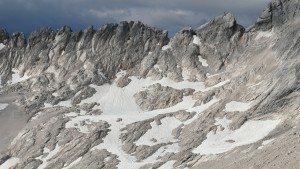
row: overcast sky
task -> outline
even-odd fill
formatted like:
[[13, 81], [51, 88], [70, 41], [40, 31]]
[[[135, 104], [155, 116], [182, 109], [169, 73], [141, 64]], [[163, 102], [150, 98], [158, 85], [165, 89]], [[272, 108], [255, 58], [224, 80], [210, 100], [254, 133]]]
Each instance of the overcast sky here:
[[256, 19], [260, 14], [270, 0], [0, 0], [0, 27], [6, 28], [10, 33], [20, 31], [28, 35], [34, 30], [41, 27], [51, 27], [57, 29], [65, 25], [71, 26], [74, 32], [92, 25], [97, 29], [107, 23], [117, 23], [124, 20], [138, 20], [149, 25], [168, 30], [171, 36], [176, 32], [186, 26], [191, 25], [195, 28], [217, 16], [221, 15], [225, 12], [229, 12], [233, 13], [239, 23], [245, 26], [253, 24]]

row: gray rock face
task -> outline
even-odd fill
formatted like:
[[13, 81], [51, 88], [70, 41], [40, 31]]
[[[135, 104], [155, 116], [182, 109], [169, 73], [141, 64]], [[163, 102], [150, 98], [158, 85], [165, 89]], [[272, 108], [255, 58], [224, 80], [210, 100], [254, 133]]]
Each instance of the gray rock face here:
[[7, 40], [9, 40], [9, 35], [7, 31], [5, 29], [1, 28], [0, 29], [0, 43], [2, 43], [6, 44]]
[[[55, 31], [50, 28], [43, 28], [34, 32], [26, 39], [23, 33], [15, 33], [10, 37], [5, 29], [0, 29], [0, 41], [4, 46], [0, 51], [0, 118], [7, 118], [12, 107], [20, 109], [29, 119], [24, 119], [26, 124], [14, 140], [0, 137], [0, 142], [13, 142], [0, 153], [0, 167], [10, 164], [13, 168], [105, 168], [194, 168], [257, 168], [281, 166], [287, 162], [288, 168], [298, 167], [299, 155], [293, 151], [299, 148], [298, 143], [299, 114], [300, 48], [298, 41], [300, 34], [298, 10], [299, 2], [295, 0], [273, 0], [252, 28], [247, 31], [239, 25], [231, 14], [225, 14], [196, 29], [184, 28], [169, 40], [167, 32], [150, 27], [138, 22], [122, 22], [118, 24], [109, 24], [97, 30], [91, 27], [79, 32], [74, 32], [67, 26]], [[1, 125], [1, 133], [9, 132], [10, 126]], [[284, 159], [277, 159], [285, 152]]]
[[169, 87], [164, 87], [159, 84], [158, 84], [153, 85], [148, 87], [150, 88], [145, 91], [140, 92], [134, 95], [136, 102], [140, 107], [142, 110], [149, 111], [157, 109], [162, 109], [170, 107], [175, 105], [182, 101], [183, 96], [183, 92], [179, 90], [173, 89]]
[[298, 17], [299, 13], [299, 1], [297, 0], [275, 0], [271, 1], [261, 15], [257, 20], [256, 25], [262, 28], [268, 29], [274, 25], [279, 26], [285, 23]]

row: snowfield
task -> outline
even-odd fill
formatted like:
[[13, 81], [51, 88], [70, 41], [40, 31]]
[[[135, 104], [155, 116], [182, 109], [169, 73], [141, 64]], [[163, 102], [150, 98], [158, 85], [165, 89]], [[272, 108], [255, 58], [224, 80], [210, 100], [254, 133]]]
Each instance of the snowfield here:
[[[207, 134], [207, 139], [203, 141], [201, 145], [193, 150], [193, 153], [206, 155], [211, 154], [218, 154], [226, 152], [231, 150], [239, 146], [250, 144], [258, 141], [262, 139], [268, 135], [271, 131], [275, 129], [280, 122], [280, 120], [275, 120], [253, 121], [255, 120], [248, 121], [244, 124], [238, 129], [233, 131], [229, 129], [229, 124], [230, 126], [231, 121], [224, 117], [223, 119], [216, 119], [217, 122], [214, 124], [218, 126], [216, 133], [212, 131]], [[225, 129], [221, 130], [221, 125]]]
[[[168, 153], [175, 153], [179, 152], [180, 148], [178, 144], [178, 140], [172, 135], [172, 131], [181, 125], [188, 125], [199, 117], [196, 115], [201, 113], [220, 101], [216, 96], [208, 103], [194, 106], [197, 100], [193, 100], [192, 96], [184, 96], [183, 101], [173, 106], [168, 108], [149, 111], [142, 111], [136, 103], [134, 97], [135, 94], [146, 89], [151, 85], [159, 83], [163, 86], [170, 87], [180, 90], [190, 88], [195, 90], [195, 92], [212, 90], [222, 86], [230, 82], [230, 80], [223, 81], [213, 86], [206, 87], [203, 82], [192, 82], [188, 81], [174, 82], [168, 78], [164, 78], [160, 80], [154, 80], [150, 78], [143, 78], [132, 76], [131, 81], [128, 85], [122, 88], [118, 87], [115, 83], [101, 85], [103, 86], [89, 85], [97, 91], [93, 96], [81, 101], [80, 105], [87, 103], [97, 102], [100, 106], [96, 106], [92, 109], [99, 109], [104, 112], [100, 115], [88, 115], [87, 112], [82, 110], [78, 113], [73, 112], [63, 115], [70, 120], [65, 124], [65, 128], [76, 128], [79, 132], [87, 134], [91, 132], [88, 126], [94, 122], [107, 121], [110, 125], [110, 131], [103, 141], [104, 142], [92, 148], [91, 151], [105, 149], [113, 154], [117, 155], [120, 162], [117, 167], [121, 169], [126, 168], [139, 168], [144, 165], [162, 161], [158, 158]], [[230, 120], [224, 118], [222, 119], [216, 119], [218, 128], [215, 134], [212, 130], [207, 136], [207, 139], [198, 147], [192, 151], [197, 154], [217, 154], [229, 151], [239, 146], [252, 143], [264, 138], [269, 132], [273, 130], [280, 121], [276, 120], [256, 121], [248, 121], [240, 128], [234, 131], [229, 130]], [[152, 128], [150, 129], [136, 141], [133, 143], [138, 146], [143, 145], [152, 146], [163, 143], [169, 144], [159, 148], [153, 155], [142, 161], [137, 161], [136, 157], [126, 153], [122, 149], [123, 144], [119, 137], [122, 135], [121, 129], [126, 127], [126, 125], [156, 117], [158, 115], [176, 112], [180, 110], [184, 110], [188, 112], [195, 112], [197, 113], [194, 117], [184, 122], [179, 120], [174, 117], [165, 117], [161, 119], [161, 124], [159, 125], [154, 121], [150, 123]], [[246, 111], [251, 108], [251, 103], [244, 103], [234, 101], [226, 104], [224, 111], [228, 112], [237, 111]], [[43, 169], [48, 166], [48, 161], [60, 151], [61, 147], [57, 146], [53, 151], [49, 151], [46, 147], [43, 152], [49, 154], [45, 157], [37, 157], [44, 162], [38, 169]], [[71, 99], [60, 102], [56, 105], [45, 104], [45, 107], [61, 106], [72, 107], [71, 103]], [[159, 168], [163, 169], [172, 168], [175, 161], [168, 161]], [[65, 169], [72, 167], [81, 160], [82, 156], [72, 163], [64, 166]], [[117, 74], [117, 80], [127, 73], [123, 71]], [[206, 67], [206, 60], [202, 59], [201, 63]], [[24, 79], [17, 79], [13, 78], [13, 83]], [[31, 120], [38, 119], [39, 114]], [[224, 127], [224, 130], [221, 130], [220, 126]], [[122, 118], [122, 122], [117, 120]], [[57, 96], [56, 92], [54, 95]]]
[[[157, 158], [162, 155], [169, 152], [175, 153], [179, 151], [179, 146], [172, 134], [172, 130], [183, 124], [188, 124], [197, 118], [197, 115], [193, 118], [184, 122], [182, 122], [173, 117], [166, 117], [161, 120], [162, 125], [158, 125], [154, 122], [151, 123], [152, 129], [148, 130], [139, 140], [134, 143], [137, 145], [147, 145], [151, 146], [161, 143], [173, 143], [169, 145], [161, 147], [158, 151], [148, 158], [141, 162], [137, 162], [136, 158], [124, 152], [122, 149], [123, 144], [120, 139], [121, 129], [132, 123], [149, 119], [161, 114], [176, 112], [180, 110], [185, 110], [189, 112], [196, 111], [194, 112], [201, 113], [220, 100], [216, 98], [214, 98], [206, 104], [194, 107], [196, 100], [192, 100], [192, 96], [185, 96], [181, 102], [171, 107], [163, 109], [159, 109], [147, 112], [142, 111], [136, 103], [134, 99], [134, 94], [143, 90], [147, 89], [148, 86], [158, 83], [164, 86], [168, 86], [177, 89], [193, 88], [197, 91], [205, 91], [210, 90], [216, 87], [219, 87], [229, 82], [222, 82], [214, 86], [206, 88], [203, 82], [195, 82], [183, 81], [178, 83], [166, 78], [156, 81], [149, 78], [143, 79], [136, 77], [130, 77], [131, 83], [127, 86], [123, 88], [117, 87], [115, 83], [111, 84], [105, 84], [101, 86], [89, 85], [98, 91], [91, 97], [82, 101], [79, 105], [86, 103], [97, 102], [101, 105], [94, 108], [100, 109], [104, 112], [100, 115], [86, 115], [83, 113], [78, 114], [73, 112], [66, 115], [66, 118], [70, 118], [70, 122], [66, 123], [66, 128], [75, 128], [80, 132], [85, 133], [89, 133], [89, 129], [85, 125], [81, 125], [83, 121], [87, 124], [94, 122], [107, 121], [110, 125], [111, 130], [105, 138], [103, 143], [93, 148], [92, 151], [96, 149], [105, 149], [112, 153], [117, 155], [120, 162], [118, 166], [120, 168], [138, 168], [148, 163], [152, 163], [157, 162]], [[120, 72], [117, 77], [123, 76], [124, 72]], [[157, 140], [156, 144], [151, 141], [153, 138]], [[170, 166], [172, 164], [167, 162], [166, 166]], [[121, 117], [122, 121], [117, 122]]]

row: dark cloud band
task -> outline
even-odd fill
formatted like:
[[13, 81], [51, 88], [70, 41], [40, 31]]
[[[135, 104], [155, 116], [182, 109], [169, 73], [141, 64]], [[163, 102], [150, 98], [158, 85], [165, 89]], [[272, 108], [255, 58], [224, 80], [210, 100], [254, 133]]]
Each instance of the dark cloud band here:
[[57, 0], [2, 0], [0, 3], [0, 15], [1, 27], [5, 27], [9, 32], [22, 31], [28, 35], [31, 31], [40, 27], [50, 26], [56, 29], [64, 25], [69, 25], [75, 30], [82, 29], [90, 25], [94, 25], [95, 27], [99, 27], [107, 23], [119, 22], [125, 20], [139, 20], [149, 25], [168, 30], [171, 35], [187, 25], [191, 25], [197, 27], [216, 16], [223, 14], [223, 12], [232, 12], [236, 17], [239, 23], [246, 26], [252, 24], [259, 15], [269, 0], [218, 0], [212, 0], [208, 1], [204, 0], [153, 0], [149, 1], [133, 0]]

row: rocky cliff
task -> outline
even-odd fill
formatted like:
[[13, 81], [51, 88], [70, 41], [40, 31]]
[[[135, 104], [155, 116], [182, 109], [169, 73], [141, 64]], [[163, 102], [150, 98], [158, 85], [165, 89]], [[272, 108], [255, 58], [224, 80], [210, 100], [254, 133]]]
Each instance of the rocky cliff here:
[[14, 33], [11, 37], [4, 29], [0, 29], [0, 134], [6, 137], [0, 138], [0, 168], [32, 169], [73, 168], [142, 169], [159, 168], [163, 169], [176, 168], [297, 168], [299, 164], [300, 134], [298, 121], [300, 117], [299, 106], [300, 68], [299, 49], [299, 0], [273, 0], [251, 28], [246, 29], [237, 23], [233, 15], [229, 13], [215, 18], [211, 21], [195, 30], [191, 28], [184, 28], [169, 40], [167, 32], [145, 25], [140, 22], [122, 22], [118, 24], [108, 24], [99, 29], [91, 27], [76, 33], [66, 26], [56, 31], [49, 28], [43, 28], [32, 33], [26, 39], [23, 33]]

